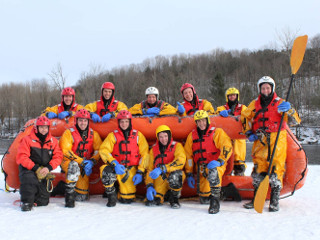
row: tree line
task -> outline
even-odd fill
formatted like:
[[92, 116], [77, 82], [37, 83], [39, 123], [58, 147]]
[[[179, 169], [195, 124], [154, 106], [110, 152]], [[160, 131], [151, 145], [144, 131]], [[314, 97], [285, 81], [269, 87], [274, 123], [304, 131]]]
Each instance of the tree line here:
[[[286, 46], [283, 50], [267, 49], [251, 51], [247, 50], [234, 50], [226, 51], [219, 48], [207, 53], [190, 55], [184, 54], [169, 56], [158, 56], [146, 59], [141, 64], [134, 64], [109, 70], [105, 70], [98, 66], [94, 66], [87, 72], [83, 72], [77, 82], [73, 87], [76, 91], [76, 101], [80, 104], [84, 105], [99, 99], [101, 95], [101, 85], [108, 80], [116, 85], [115, 98], [126, 103], [129, 108], [144, 99], [145, 89], [150, 86], [156, 86], [160, 92], [160, 99], [168, 102], [175, 106], [177, 101], [182, 101], [180, 90], [181, 85], [186, 82], [193, 84], [199, 97], [211, 101], [215, 109], [225, 103], [225, 90], [232, 86], [240, 89], [240, 102], [247, 105], [258, 95], [256, 84], [259, 78], [266, 75], [270, 76], [276, 81], [276, 91], [279, 97], [285, 97], [291, 75], [290, 62], [290, 48]], [[48, 106], [52, 106], [60, 103], [61, 99], [60, 93], [65, 84], [65, 79], [61, 66], [49, 74], [49, 79], [35, 79], [25, 83], [5, 83], [0, 86], [0, 118], [1, 134], [8, 132], [16, 132], [24, 125], [27, 120], [37, 117]], [[303, 63], [296, 76], [292, 94], [289, 100], [299, 112], [305, 124], [319, 125], [312, 113], [316, 110], [320, 110], [320, 33], [309, 40]]]

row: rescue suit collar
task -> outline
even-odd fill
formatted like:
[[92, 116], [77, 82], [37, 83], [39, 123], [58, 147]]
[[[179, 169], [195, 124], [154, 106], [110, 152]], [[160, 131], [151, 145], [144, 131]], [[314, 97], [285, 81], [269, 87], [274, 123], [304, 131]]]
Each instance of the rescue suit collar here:
[[128, 135], [129, 137], [132, 129], [131, 119], [128, 120], [130, 120], [128, 128], [124, 130], [120, 127], [119, 122], [118, 123], [119, 128], [123, 134], [123, 135], [127, 141], [128, 137]]
[[112, 90], [112, 94], [108, 100], [104, 98], [103, 94], [101, 95], [101, 99], [104, 103], [105, 108], [107, 109], [110, 104], [114, 101], [114, 90]]
[[205, 129], [203, 130], [201, 130], [198, 126], [197, 129], [198, 135], [201, 140], [203, 138], [203, 134], [204, 136], [207, 132], [210, 125], [208, 121], [208, 117], [206, 120], [207, 120], [207, 125]]
[[88, 135], [89, 123], [85, 130], [81, 130], [79, 126], [77, 125], [79, 124], [74, 125], [76, 126], [76, 128], [78, 131], [82, 139], [87, 139]]
[[35, 134], [40, 141], [41, 143], [45, 143], [46, 138], [47, 138], [49, 132], [44, 135], [40, 133], [38, 127], [37, 128], [38, 130], [36, 134], [35, 132]]
[[267, 96], [264, 95], [260, 93], [260, 99], [261, 107], [263, 108], [269, 105], [271, 102], [273, 98], [274, 94], [274, 92], [273, 92]]

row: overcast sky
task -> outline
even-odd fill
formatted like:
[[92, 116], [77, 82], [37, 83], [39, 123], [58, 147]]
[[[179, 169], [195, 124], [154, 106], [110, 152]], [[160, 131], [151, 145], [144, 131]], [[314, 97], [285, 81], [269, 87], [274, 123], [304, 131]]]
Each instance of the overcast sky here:
[[99, 66], [107, 70], [125, 65], [141, 63], [145, 59], [161, 55], [168, 56], [178, 54], [195, 54], [209, 52], [215, 48], [232, 49], [247, 49], [254, 50], [259, 49], [276, 41], [278, 32], [288, 29], [295, 31], [299, 30], [299, 35], [309, 34], [309, 39], [320, 33], [320, 0], [314, 0], [246, 0], [240, 1], [232, 0], [156, 0], [100, 0], [0, 0], [0, 83], [31, 81], [33, 79], [49, 78], [48, 75], [60, 62], [64, 73], [67, 77], [67, 85], [74, 85], [80, 77], [82, 72], [89, 72], [92, 66]]

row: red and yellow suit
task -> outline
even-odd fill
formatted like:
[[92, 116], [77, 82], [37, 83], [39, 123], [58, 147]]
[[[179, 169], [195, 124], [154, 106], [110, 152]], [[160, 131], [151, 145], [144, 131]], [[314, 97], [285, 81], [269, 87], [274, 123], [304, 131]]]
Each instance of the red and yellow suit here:
[[[177, 111], [178, 110], [168, 103], [165, 102], [161, 100], [158, 100], [155, 106], [156, 107], [160, 109], [160, 111], [159, 116], [168, 115], [173, 115], [178, 114]], [[143, 112], [143, 110], [147, 111], [150, 108], [145, 100], [140, 103], [136, 104], [132, 107], [129, 110], [132, 115], [144, 115]]]
[[[269, 155], [271, 155], [273, 150], [276, 137], [282, 113], [278, 113], [278, 105], [285, 100], [278, 98], [275, 92], [273, 98], [270, 103], [266, 108], [262, 109], [260, 102], [261, 100], [261, 95], [256, 99], [251, 102], [246, 110], [242, 111], [241, 116], [241, 121], [243, 122], [244, 132], [251, 130], [256, 134], [260, 132], [262, 136], [260, 140], [256, 140], [253, 145], [252, 150], [253, 163], [255, 164], [255, 170], [257, 174], [263, 173], [268, 171], [269, 163], [267, 160]], [[281, 129], [272, 165], [273, 165], [274, 169], [273, 171], [282, 184], [284, 172], [285, 172], [285, 164], [287, 153], [287, 134], [285, 128], [286, 123], [288, 120], [288, 115], [290, 115], [299, 123], [301, 122], [300, 118], [295, 110], [292, 108], [284, 115], [284, 122]], [[270, 145], [270, 151], [268, 151], [268, 145]]]
[[210, 125], [207, 130], [205, 134], [203, 135], [202, 140], [200, 139], [196, 127], [188, 136], [184, 147], [187, 157], [187, 161], [185, 167], [186, 174], [192, 174], [195, 172], [199, 173], [198, 179], [200, 179], [200, 184], [199, 195], [205, 197], [211, 196], [210, 186], [209, 182], [205, 176], [208, 176], [208, 168], [205, 166], [211, 161], [220, 159], [224, 161], [223, 165], [217, 168], [219, 183], [214, 187], [221, 187], [222, 177], [226, 169], [227, 163], [232, 153], [232, 145], [231, 140], [224, 130], [220, 128], [216, 128]]
[[189, 102], [185, 100], [182, 104], [183, 105], [185, 109], [185, 114], [184, 112], [183, 116], [192, 115], [197, 111], [200, 110], [204, 110], [208, 112], [208, 115], [212, 115], [215, 114], [214, 108], [213, 107], [211, 103], [205, 99], [199, 99], [197, 95], [196, 98], [196, 104], [192, 104]]
[[89, 111], [90, 112], [96, 113], [101, 117], [108, 113], [110, 113], [114, 115], [116, 117], [119, 111], [124, 110], [128, 110], [128, 109], [125, 103], [122, 102], [114, 99], [114, 96], [113, 96], [111, 101], [107, 108], [105, 108], [104, 103], [102, 96], [101, 96], [100, 100], [90, 103], [85, 106], [85, 109]]
[[[182, 184], [186, 174], [182, 171], [185, 165], [186, 159], [186, 155], [183, 147], [181, 143], [176, 142], [172, 140], [168, 145], [163, 155], [160, 153], [159, 146], [159, 141], [150, 149], [149, 156], [148, 173], [147, 171], [145, 182], [146, 185], [153, 184], [154, 188], [157, 192], [156, 197], [159, 197], [161, 199], [161, 203], [163, 203], [165, 194], [170, 188], [169, 184], [167, 180], [171, 173], [179, 170], [182, 172]], [[164, 164], [166, 171], [163, 178], [161, 174], [156, 180], [152, 179], [149, 175], [150, 172], [159, 166], [159, 165]], [[177, 191], [181, 191], [182, 187], [181, 183], [181, 189], [171, 189]]]
[[[64, 155], [63, 160], [61, 166], [65, 173], [68, 174], [68, 168], [71, 161], [77, 162], [82, 169], [81, 165], [85, 159], [92, 159], [96, 164], [100, 158], [99, 153], [99, 149], [102, 141], [98, 133], [89, 127], [88, 131], [88, 135], [84, 142], [76, 127], [66, 130], [61, 137], [59, 143]], [[75, 187], [75, 192], [82, 194], [88, 194], [89, 188], [89, 176], [85, 175], [83, 169], [82, 170]], [[66, 178], [66, 184], [71, 182]]]
[[[245, 159], [246, 155], [246, 140], [244, 139], [232, 139], [233, 150], [234, 156], [234, 165], [244, 165], [246, 169]], [[237, 104], [237, 105], [234, 110], [233, 116], [241, 116], [241, 112], [245, 110], [246, 110], [247, 107], [245, 105], [241, 104]], [[217, 114], [224, 110], [229, 110], [230, 108], [228, 104], [225, 104], [227, 105], [217, 107], [216, 115]]]
[[[61, 103], [52, 107], [48, 107], [42, 112], [41, 116], [47, 116], [45, 115], [49, 112], [53, 112], [57, 114], [57, 115], [62, 112], [65, 111], [64, 106], [62, 101]], [[70, 117], [74, 115], [77, 111], [84, 108], [82, 105], [76, 103], [72, 103], [72, 104], [69, 110], [68, 111], [72, 113]]]
[[[126, 172], [121, 175], [116, 175], [117, 180], [119, 184], [119, 197], [126, 199], [135, 199], [136, 187], [133, 182], [132, 178], [136, 174], [137, 170], [141, 171], [143, 175], [146, 170], [149, 156], [148, 151], [149, 147], [146, 139], [143, 134], [139, 131], [135, 130], [131, 130], [127, 140], [125, 138], [122, 131], [119, 129], [112, 132], [108, 134], [108, 135], [101, 145], [99, 151], [102, 161], [107, 164], [100, 167], [100, 174], [102, 179], [103, 169], [114, 164], [111, 162], [115, 160], [120, 164], [126, 167]], [[112, 184], [104, 187], [109, 188], [114, 186], [114, 181]], [[121, 181], [125, 179], [125, 181]]]

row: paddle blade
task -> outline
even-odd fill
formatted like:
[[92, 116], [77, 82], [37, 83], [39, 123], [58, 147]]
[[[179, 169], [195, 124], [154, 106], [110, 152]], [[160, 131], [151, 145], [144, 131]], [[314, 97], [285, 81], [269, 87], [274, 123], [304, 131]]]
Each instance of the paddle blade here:
[[292, 74], [296, 74], [296, 73], [299, 69], [302, 63], [304, 57], [305, 51], [307, 45], [308, 37], [309, 36], [305, 35], [303, 36], [297, 37], [294, 41], [291, 53], [290, 63], [291, 67], [291, 70]]
[[254, 200], [254, 208], [258, 213], [262, 213], [263, 211], [264, 206], [268, 190], [269, 186], [269, 177], [268, 174], [260, 184], [257, 190]]

